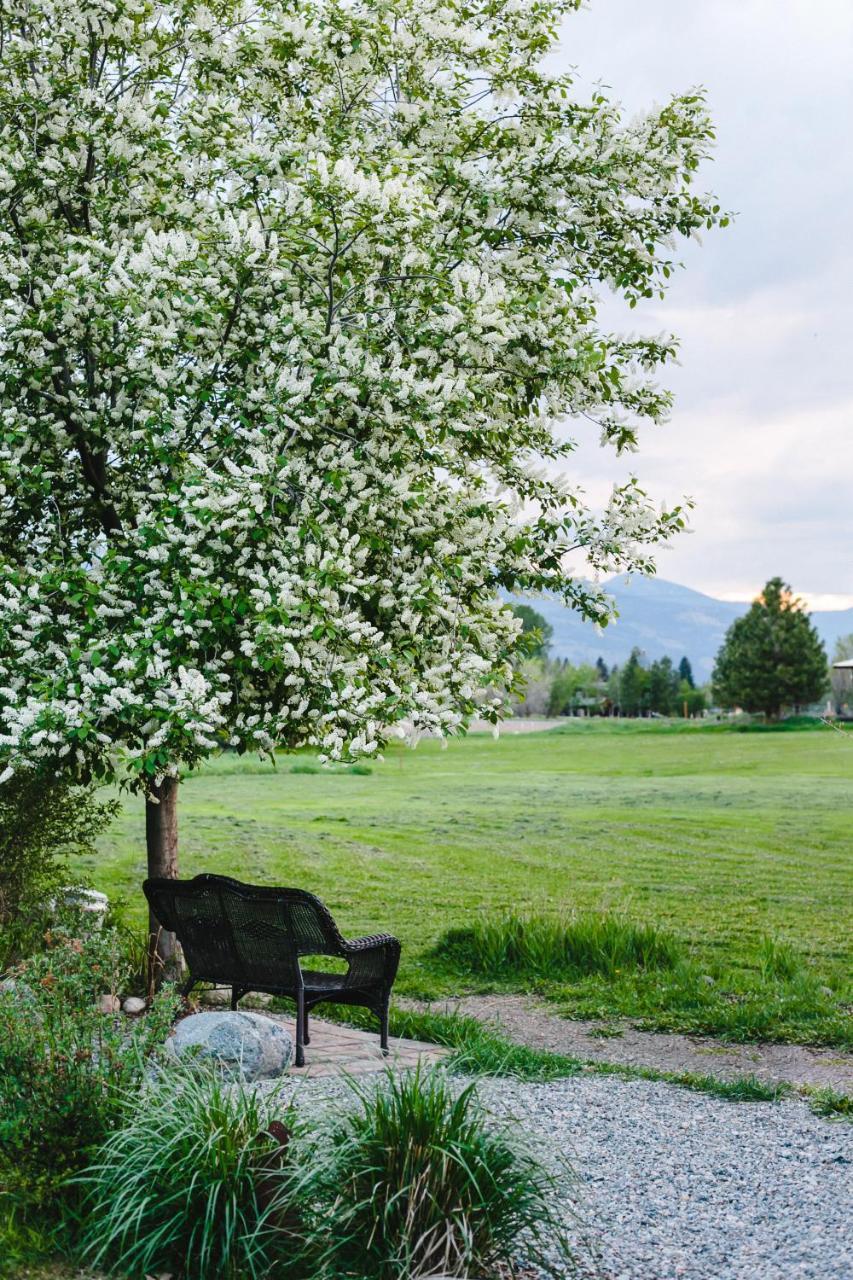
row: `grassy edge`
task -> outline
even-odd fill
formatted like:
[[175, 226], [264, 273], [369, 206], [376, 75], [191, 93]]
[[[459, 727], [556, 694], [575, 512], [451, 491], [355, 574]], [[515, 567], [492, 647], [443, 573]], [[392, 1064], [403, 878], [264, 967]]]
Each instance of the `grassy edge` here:
[[[673, 1072], [582, 1059], [517, 1044], [471, 1016], [391, 1008], [390, 1029], [392, 1036], [419, 1040], [440, 1045], [452, 1050], [446, 1064], [451, 1071], [464, 1074], [513, 1078], [524, 1082], [542, 1083], [583, 1074], [611, 1076], [624, 1080], [641, 1080], [668, 1083], [684, 1089], [733, 1102], [772, 1102], [798, 1097], [807, 1102], [814, 1114], [827, 1118], [839, 1117], [853, 1121], [853, 1097], [828, 1089], [792, 1085], [788, 1082], [768, 1083], [751, 1074], [736, 1080], [725, 1080], [708, 1074]], [[373, 1015], [349, 1006], [324, 1005], [322, 1016], [330, 1020], [363, 1029], [375, 1030]]]

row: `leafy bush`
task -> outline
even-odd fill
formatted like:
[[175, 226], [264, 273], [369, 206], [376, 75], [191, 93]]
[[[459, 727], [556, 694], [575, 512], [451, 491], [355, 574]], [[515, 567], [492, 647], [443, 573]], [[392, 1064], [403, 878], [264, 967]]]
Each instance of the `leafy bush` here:
[[[268, 1273], [273, 1264], [300, 1252], [302, 1245], [292, 1234], [299, 1220], [290, 1205], [284, 1143], [288, 1129], [276, 1129], [279, 1136], [266, 1132], [268, 1120], [255, 1090], [224, 1081], [216, 1070], [199, 1064], [180, 1070], [171, 1066], [169, 1074], [149, 1086], [127, 1125], [110, 1136], [80, 1181], [89, 1188], [85, 1206], [89, 1230], [84, 1255], [96, 1266], [107, 1264], [132, 1277], [170, 1270], [190, 1280], [214, 1277], [254, 1280]], [[284, 1115], [289, 1129], [293, 1117]]]
[[165, 1040], [179, 1002], [166, 988], [144, 1018], [134, 1020], [100, 1012], [97, 1003], [102, 994], [123, 991], [126, 975], [120, 938], [110, 929], [83, 939], [59, 937], [47, 950], [18, 965], [8, 989], [0, 991], [0, 1173], [7, 1197], [26, 1214], [35, 1208], [40, 1214], [61, 1212], [64, 1202], [58, 1189], [68, 1175], [84, 1167], [93, 1150], [123, 1119], [129, 1090], [139, 1087], [149, 1055]]
[[63, 780], [32, 773], [21, 773], [7, 780], [0, 788], [0, 969], [35, 948], [50, 919], [49, 901], [68, 876], [67, 859], [73, 853], [94, 853], [94, 840], [117, 812], [117, 803], [96, 801], [92, 789], [68, 784]]
[[428, 1276], [459, 1277], [499, 1275], [521, 1253], [549, 1275], [565, 1277], [571, 1260], [554, 1206], [558, 1183], [502, 1129], [490, 1124], [475, 1097], [474, 1085], [455, 1093], [443, 1073], [418, 1071], [398, 1077], [389, 1072], [379, 1087], [363, 1088], [352, 1082], [357, 1105], [320, 1135], [302, 1191], [321, 1208], [315, 1229], [321, 1249], [317, 1274], [366, 1280], [412, 1280]]
[[619, 915], [606, 913], [586, 913], [567, 918], [511, 914], [499, 919], [482, 919], [472, 926], [448, 930], [439, 941], [433, 954], [451, 963], [453, 967], [497, 979], [523, 975], [545, 978], [598, 974], [610, 977], [624, 970], [673, 969], [682, 957], [682, 947], [673, 935], [650, 924], [638, 924]]

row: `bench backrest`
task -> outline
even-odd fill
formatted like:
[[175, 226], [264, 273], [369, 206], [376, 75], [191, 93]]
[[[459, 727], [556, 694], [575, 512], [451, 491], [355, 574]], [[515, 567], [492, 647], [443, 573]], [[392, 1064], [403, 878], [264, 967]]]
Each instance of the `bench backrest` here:
[[299, 957], [303, 955], [341, 955], [343, 940], [327, 908], [317, 897], [303, 890], [248, 885], [224, 876], [203, 873], [190, 880], [146, 879], [143, 888], [155, 917], [164, 928], [177, 934], [192, 976], [198, 980], [246, 986], [299, 985]]

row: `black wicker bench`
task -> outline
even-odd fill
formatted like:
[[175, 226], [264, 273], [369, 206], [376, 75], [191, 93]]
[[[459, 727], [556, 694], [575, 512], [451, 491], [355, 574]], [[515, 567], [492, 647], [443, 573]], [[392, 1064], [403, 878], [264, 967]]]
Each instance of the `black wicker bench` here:
[[[348, 941], [343, 938], [326, 906], [311, 893], [297, 889], [254, 886], [221, 875], [201, 874], [190, 880], [148, 879], [143, 886], [150, 907], [163, 928], [177, 934], [190, 973], [182, 991], [187, 996], [197, 982], [225, 983], [232, 988], [231, 1008], [236, 1010], [239, 999], [253, 991], [294, 998], [297, 1008], [295, 1065], [304, 1066], [304, 1045], [309, 1043], [309, 1010], [324, 1000], [370, 1008], [379, 1017], [381, 1051], [388, 1053], [388, 1015], [390, 996], [400, 957], [400, 942], [389, 934], [379, 934]], [[344, 974], [302, 970], [301, 956], [334, 956], [344, 958], [349, 966]]]

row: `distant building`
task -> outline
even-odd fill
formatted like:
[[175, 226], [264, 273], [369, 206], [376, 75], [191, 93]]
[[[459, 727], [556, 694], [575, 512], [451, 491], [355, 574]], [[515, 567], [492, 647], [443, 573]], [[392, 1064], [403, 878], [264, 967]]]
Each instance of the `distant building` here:
[[833, 709], [837, 715], [847, 718], [853, 718], [853, 658], [833, 664], [830, 671]]

